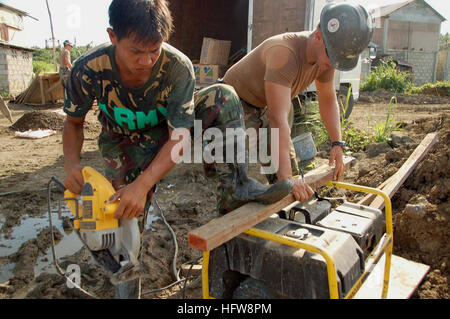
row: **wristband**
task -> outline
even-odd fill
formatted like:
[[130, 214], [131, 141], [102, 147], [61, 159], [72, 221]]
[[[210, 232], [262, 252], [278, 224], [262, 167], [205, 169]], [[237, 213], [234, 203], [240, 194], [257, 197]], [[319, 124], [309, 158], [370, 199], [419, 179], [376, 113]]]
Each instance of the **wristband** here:
[[344, 150], [344, 148], [346, 145], [347, 144], [343, 141], [336, 141], [331, 143], [331, 147], [338, 146], [342, 147]]

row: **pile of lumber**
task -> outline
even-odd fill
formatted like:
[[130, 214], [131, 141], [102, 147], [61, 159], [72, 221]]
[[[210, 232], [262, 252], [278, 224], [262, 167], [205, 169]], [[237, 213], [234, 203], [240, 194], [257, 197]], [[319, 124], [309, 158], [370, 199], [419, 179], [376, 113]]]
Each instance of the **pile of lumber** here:
[[40, 70], [35, 73], [33, 80], [27, 89], [15, 98], [15, 104], [44, 105], [48, 103], [55, 103], [59, 100], [62, 100], [64, 97], [63, 92], [63, 88], [60, 79], [59, 73], [55, 72], [51, 73], [45, 73], [42, 75], [39, 74], [43, 71]]

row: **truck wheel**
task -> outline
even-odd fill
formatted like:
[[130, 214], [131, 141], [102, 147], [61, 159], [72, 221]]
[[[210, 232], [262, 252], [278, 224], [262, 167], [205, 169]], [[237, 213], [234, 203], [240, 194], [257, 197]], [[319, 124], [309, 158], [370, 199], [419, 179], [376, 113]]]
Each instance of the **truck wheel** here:
[[264, 283], [249, 276], [248, 278], [241, 282], [239, 286], [236, 289], [233, 294], [233, 299], [275, 299], [276, 295], [268, 289]]
[[349, 88], [345, 86], [340, 86], [340, 90], [337, 94], [337, 98], [340, 110], [341, 116], [342, 116], [346, 119], [348, 119], [349, 118], [353, 108], [354, 102], [353, 94], [350, 94], [348, 104], [346, 107], [347, 101], [347, 97], [349, 90]]

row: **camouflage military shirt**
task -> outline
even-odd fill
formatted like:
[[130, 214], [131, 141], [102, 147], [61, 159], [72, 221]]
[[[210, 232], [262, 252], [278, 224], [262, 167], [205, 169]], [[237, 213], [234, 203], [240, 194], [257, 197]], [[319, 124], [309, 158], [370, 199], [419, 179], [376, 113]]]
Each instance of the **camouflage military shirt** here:
[[[150, 164], [167, 141], [169, 137], [169, 129], [190, 128], [194, 127], [194, 105], [193, 94], [195, 83], [195, 77], [192, 64], [186, 56], [168, 44], [163, 43], [161, 54], [148, 81], [143, 87], [136, 89], [125, 87], [121, 80], [116, 66], [114, 54], [114, 47], [110, 45], [103, 45], [93, 49], [76, 61], [67, 82], [67, 97], [65, 101], [64, 111], [71, 117], [84, 117], [92, 107], [94, 100], [97, 100], [100, 111], [98, 116], [103, 128], [98, 140], [99, 149], [103, 157], [105, 165], [105, 175], [112, 183], [115, 189], [119, 189], [133, 182]], [[154, 189], [148, 195], [147, 207]]]
[[73, 117], [81, 117], [86, 116], [96, 98], [100, 109], [99, 119], [105, 130], [129, 136], [148, 131], [155, 127], [162, 125], [171, 129], [192, 127], [194, 123], [194, 109], [193, 94], [195, 83], [195, 77], [191, 61], [182, 53], [168, 44], [163, 43], [162, 52], [147, 83], [143, 87], [136, 89], [126, 87], [121, 81], [115, 61], [114, 46], [105, 44], [90, 50], [76, 61], [70, 75], [67, 85], [67, 91], [68, 97], [65, 101], [64, 112]]

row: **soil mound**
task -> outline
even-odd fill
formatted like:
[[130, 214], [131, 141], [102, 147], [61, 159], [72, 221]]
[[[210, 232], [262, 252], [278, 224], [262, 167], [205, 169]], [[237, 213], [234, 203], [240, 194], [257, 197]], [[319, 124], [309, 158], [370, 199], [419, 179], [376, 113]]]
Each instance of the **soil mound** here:
[[[10, 129], [16, 131], [24, 132], [29, 130], [50, 129], [57, 131], [62, 131], [64, 127], [64, 123], [66, 116], [62, 114], [57, 112], [47, 111], [31, 111], [26, 113], [18, 120], [10, 126]], [[84, 127], [85, 133], [91, 133], [96, 134], [101, 131], [101, 125], [95, 118], [94, 121], [88, 120], [84, 123]]]
[[440, 139], [427, 154], [410, 175], [392, 198], [393, 210], [394, 238], [394, 253], [401, 257], [428, 265], [432, 268], [414, 297], [419, 298], [439, 298], [448, 299], [450, 295], [448, 283], [450, 276], [449, 262], [450, 248], [449, 240], [450, 232], [450, 206], [448, 200], [450, 196], [450, 150], [448, 146], [450, 142], [450, 117], [444, 113], [439, 118], [418, 120], [403, 128], [410, 138], [414, 139], [415, 143], [400, 143], [393, 147], [386, 145], [382, 152], [370, 156], [370, 148], [353, 155], [358, 158], [358, 162], [349, 173], [349, 177], [358, 184], [372, 187], [376, 187], [396, 172], [412, 153], [418, 143], [425, 137], [424, 133], [437, 133]]
[[61, 130], [63, 129], [65, 117], [55, 112], [32, 111], [25, 114], [10, 127], [13, 130], [22, 132], [30, 130], [46, 129]]
[[450, 196], [450, 151], [448, 146], [450, 142], [450, 118], [446, 115], [434, 121], [421, 121], [416, 124], [415, 131], [430, 131], [434, 126], [439, 134], [439, 141], [407, 179], [401, 189], [394, 196], [393, 201], [397, 207], [393, 220], [394, 224], [394, 242], [398, 252], [406, 258], [421, 262], [431, 266], [431, 271], [418, 293], [419, 298], [450, 298], [450, 293], [448, 283], [450, 272], [448, 261], [450, 254], [449, 233], [450, 225], [450, 208], [448, 200]]

